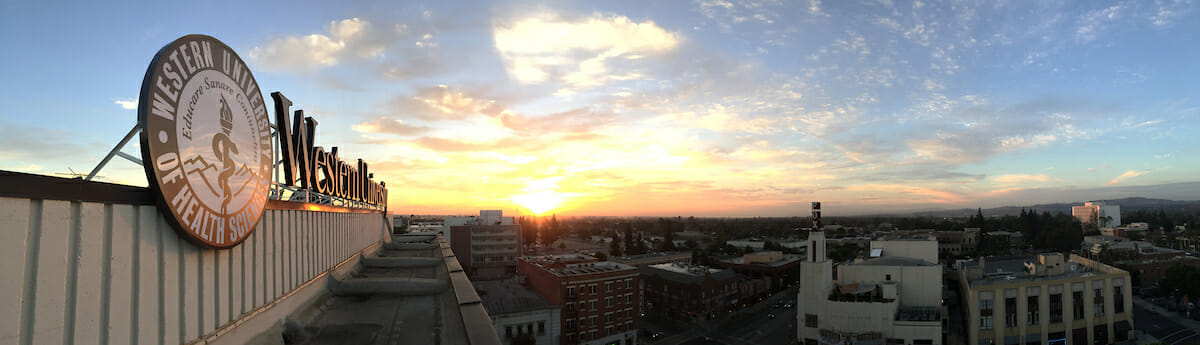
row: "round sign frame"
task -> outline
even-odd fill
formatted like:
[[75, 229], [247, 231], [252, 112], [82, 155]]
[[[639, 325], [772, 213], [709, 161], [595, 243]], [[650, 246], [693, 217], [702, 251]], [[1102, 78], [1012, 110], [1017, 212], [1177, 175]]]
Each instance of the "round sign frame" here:
[[165, 219], [184, 238], [198, 245], [215, 248], [231, 248], [241, 243], [253, 233], [264, 213], [270, 187], [273, 155], [269, 116], [258, 85], [246, 64], [231, 48], [215, 38], [205, 35], [186, 35], [166, 45], [156, 53], [146, 72], [140, 93], [138, 115], [143, 165], [150, 189]]

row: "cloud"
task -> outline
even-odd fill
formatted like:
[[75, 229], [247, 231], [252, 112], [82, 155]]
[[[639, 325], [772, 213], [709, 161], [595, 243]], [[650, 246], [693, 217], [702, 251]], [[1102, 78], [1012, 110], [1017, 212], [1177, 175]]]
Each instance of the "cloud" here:
[[1007, 185], [1024, 183], [1035, 182], [1048, 182], [1051, 178], [1045, 174], [1039, 174], [1035, 175], [1029, 174], [1007, 174], [1005, 175], [999, 175], [992, 178], [992, 180], [998, 183]]
[[113, 102], [120, 106], [124, 109], [131, 110], [137, 109], [138, 103], [139, 103], [138, 99], [118, 99]]
[[256, 61], [259, 69], [270, 71], [305, 72], [335, 65], [348, 58], [369, 58], [378, 56], [407, 29], [403, 26], [397, 26], [392, 30], [377, 30], [368, 21], [357, 18], [351, 18], [338, 21], [331, 21], [326, 28], [327, 33], [298, 36], [286, 36], [274, 38], [252, 49], [249, 54], [250, 58]]
[[415, 126], [404, 123], [402, 120], [384, 117], [380, 117], [373, 121], [356, 124], [352, 128], [356, 131], [367, 133], [383, 133], [404, 136], [408, 136], [420, 134], [429, 131], [430, 128], [422, 126]]
[[596, 14], [586, 18], [565, 18], [552, 13], [542, 13], [510, 22], [498, 21], [493, 28], [493, 37], [496, 50], [500, 55], [508, 74], [521, 83], [534, 84], [549, 82], [561, 82], [577, 89], [585, 89], [605, 84], [612, 81], [633, 79], [643, 77], [633, 66], [646, 56], [660, 54], [674, 49], [681, 42], [681, 37], [662, 28], [652, 21], [635, 22], [624, 16]]
[[1078, 26], [1075, 32], [1075, 36], [1079, 41], [1088, 42], [1096, 39], [1101, 31], [1103, 31], [1107, 23], [1114, 21], [1120, 16], [1123, 9], [1122, 3], [1104, 8], [1093, 10], [1078, 17]]
[[1149, 173], [1152, 170], [1140, 171], [1129, 170], [1114, 178], [1105, 185], [1115, 185], [1122, 182], [1127, 179], [1135, 177]]

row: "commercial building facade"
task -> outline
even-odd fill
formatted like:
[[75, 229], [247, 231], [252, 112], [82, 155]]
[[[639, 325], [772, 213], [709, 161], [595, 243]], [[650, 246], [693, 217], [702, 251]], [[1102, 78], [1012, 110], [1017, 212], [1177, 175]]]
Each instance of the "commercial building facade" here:
[[1061, 253], [1047, 253], [1031, 257], [998, 257], [986, 258], [959, 266], [961, 296], [966, 316], [966, 331], [969, 344], [1112, 344], [1130, 339], [1133, 322], [1133, 304], [1129, 273], [1090, 259], [1073, 255], [1066, 261]]
[[461, 225], [450, 226], [450, 244], [469, 276], [473, 279], [501, 279], [511, 277], [516, 273], [517, 260], [521, 254], [521, 228], [519, 224], [514, 224], [511, 217], [503, 217], [500, 211], [486, 211], [480, 211], [481, 215], [472, 222]]
[[594, 258], [582, 255], [570, 254], [527, 257], [519, 259], [517, 271], [527, 279], [527, 285], [552, 304], [561, 306], [561, 334], [558, 344], [571, 345], [583, 344], [592, 345], [631, 345], [637, 343], [637, 329], [636, 318], [641, 312], [638, 303], [641, 297], [638, 287], [639, 273], [637, 268], [613, 262], [599, 262]]
[[747, 253], [742, 256], [718, 261], [717, 264], [721, 267], [730, 269], [739, 274], [751, 279], [765, 279], [770, 290], [777, 291], [798, 283], [800, 276], [799, 265], [805, 256], [788, 254], [777, 251], [759, 251], [761, 252]]
[[692, 324], [702, 324], [727, 312], [738, 302], [740, 280], [737, 274], [731, 270], [715, 269], [697, 265], [674, 263], [666, 263], [639, 267], [641, 292], [644, 297], [642, 307], [647, 317], [656, 320], [669, 320]]

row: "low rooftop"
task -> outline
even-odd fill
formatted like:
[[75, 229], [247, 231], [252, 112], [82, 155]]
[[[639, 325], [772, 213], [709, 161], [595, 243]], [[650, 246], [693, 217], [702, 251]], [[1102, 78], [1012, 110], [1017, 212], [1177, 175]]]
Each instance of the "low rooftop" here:
[[541, 295], [512, 279], [473, 282], [485, 308], [491, 316], [547, 309], [558, 308], [544, 299]]
[[852, 263], [853, 265], [876, 266], [934, 266], [938, 264], [920, 259], [896, 256], [886, 256], [884, 257], [880, 257], [868, 259], [861, 262]]
[[657, 258], [673, 256], [684, 255], [691, 255], [691, 254], [682, 252], [674, 251], [670, 251], [666, 252], [658, 252], [648, 253], [636, 255], [630, 255], [610, 258], [610, 260], [619, 262], [626, 261], [634, 261], [652, 258]]
[[722, 280], [737, 279], [736, 273], [731, 270], [710, 268], [705, 266], [691, 264], [673, 263], [666, 263], [664, 264], [650, 265], [638, 268], [639, 272], [643, 275], [657, 276], [668, 280], [686, 283], [698, 283], [704, 281], [705, 277], [708, 276], [715, 280]]
[[769, 267], [778, 267], [801, 261], [805, 258], [803, 256], [790, 254], [783, 254], [782, 259], [765, 263], [747, 263], [745, 256], [740, 256], [722, 260], [720, 260], [722, 263], [738, 265], [746, 264], [749, 265], [757, 265]]
[[[1069, 279], [1073, 278], [1099, 276], [1124, 272], [1119, 269], [1076, 255], [1071, 255], [1070, 260], [1062, 261], [1061, 273], [1056, 270], [1039, 266], [1039, 258], [1035, 255], [1028, 256], [1017, 256], [989, 257], [962, 263], [959, 270], [966, 270], [967, 280], [970, 285], [1008, 284], [1016, 282]], [[1044, 270], [1041, 272], [1031, 271], [1031, 267], [1036, 270]]]

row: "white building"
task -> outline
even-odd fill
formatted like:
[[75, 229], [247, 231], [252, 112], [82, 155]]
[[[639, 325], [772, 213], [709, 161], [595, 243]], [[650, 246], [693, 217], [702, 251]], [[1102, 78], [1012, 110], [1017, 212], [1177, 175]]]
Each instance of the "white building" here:
[[941, 282], [941, 266], [925, 259], [937, 257], [937, 242], [931, 238], [923, 240], [930, 243], [908, 243], [916, 240], [872, 242], [872, 247], [878, 250], [878, 256], [838, 267], [838, 280], [833, 279], [832, 263], [826, 256], [823, 231], [810, 232], [808, 259], [800, 263], [801, 283], [797, 298], [797, 340], [802, 344], [942, 344]]
[[504, 217], [501, 210], [481, 210], [479, 216], [448, 216], [444, 218], [439, 231], [447, 241], [452, 243], [450, 229], [455, 226], [476, 225], [516, 225], [514, 217]]
[[536, 292], [511, 279], [506, 280], [478, 281], [474, 283], [485, 309], [491, 318], [497, 334], [504, 344], [512, 344], [514, 339], [526, 335], [532, 336], [538, 345], [558, 345], [561, 332], [561, 307], [550, 303]]
[[1094, 201], [1092, 202], [1087, 202], [1082, 206], [1072, 206], [1072, 215], [1083, 224], [1091, 224], [1094, 220], [1099, 222], [1098, 228], [1110, 228], [1121, 224], [1120, 205], [1107, 205], [1101, 201]]

